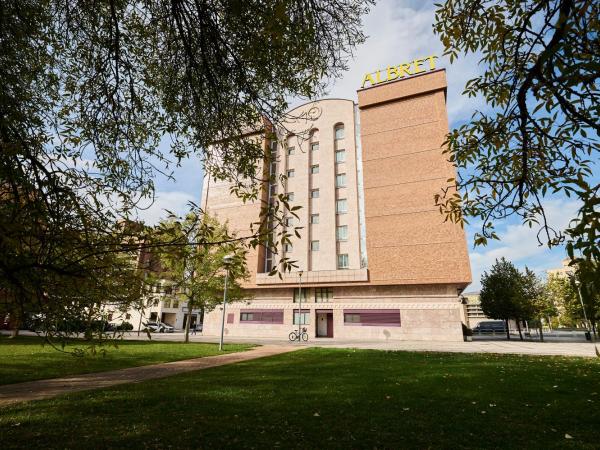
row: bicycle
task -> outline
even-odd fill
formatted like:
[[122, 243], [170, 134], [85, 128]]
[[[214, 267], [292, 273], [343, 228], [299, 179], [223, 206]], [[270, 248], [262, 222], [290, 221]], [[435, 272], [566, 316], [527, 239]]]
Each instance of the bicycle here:
[[308, 333], [306, 332], [306, 328], [302, 328], [302, 331], [299, 337], [298, 332], [299, 331], [293, 330], [289, 335], [289, 340], [292, 341], [299, 341], [300, 343], [300, 337], [304, 342], [308, 341]]

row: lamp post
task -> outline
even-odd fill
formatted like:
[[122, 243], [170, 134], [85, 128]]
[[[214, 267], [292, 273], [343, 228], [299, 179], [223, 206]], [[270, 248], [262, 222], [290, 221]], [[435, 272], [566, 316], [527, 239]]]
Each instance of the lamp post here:
[[225, 315], [227, 296], [227, 292], [229, 272], [229, 268], [233, 260], [233, 255], [228, 255], [223, 258], [223, 264], [226, 270], [225, 279], [223, 300], [222, 313], [222, 319], [219, 349], [221, 351], [223, 350], [224, 330], [225, 319]]
[[299, 304], [298, 325], [298, 340], [299, 344], [301, 341], [301, 325], [302, 309], [301, 311], [302, 303], [302, 279], [303, 271], [299, 271]]

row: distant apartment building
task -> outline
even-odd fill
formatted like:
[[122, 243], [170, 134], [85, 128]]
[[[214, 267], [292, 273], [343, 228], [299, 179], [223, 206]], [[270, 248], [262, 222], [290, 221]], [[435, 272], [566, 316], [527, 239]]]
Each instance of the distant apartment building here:
[[202, 322], [203, 316], [203, 311], [199, 309], [193, 309], [190, 313], [186, 298], [173, 281], [166, 278], [161, 278], [164, 274], [156, 257], [149, 250], [140, 250], [133, 258], [132, 264], [136, 265], [139, 270], [153, 274], [159, 278], [150, 285], [144, 286], [144, 293], [137, 305], [133, 305], [126, 310], [121, 310], [117, 305], [105, 305], [104, 314], [108, 322], [118, 325], [124, 322], [130, 323], [135, 331], [145, 329], [145, 324], [149, 322], [161, 322], [178, 329], [184, 329], [189, 319], [191, 328]]
[[562, 267], [558, 268], [548, 269], [546, 272], [548, 277], [554, 276], [560, 278], [568, 278], [574, 276], [577, 268], [569, 265], [571, 261], [569, 258], [564, 258], [562, 261]]
[[466, 324], [468, 327], [473, 328], [477, 326], [481, 322], [485, 321], [494, 320], [487, 317], [483, 312], [480, 301], [480, 292], [469, 292], [462, 294], [465, 312]]
[[[446, 77], [444, 69], [425, 72], [358, 90], [358, 103], [344, 99], [328, 99], [308, 103], [290, 111], [290, 118], [277, 133], [277, 140], [270, 140], [268, 134], [257, 133], [254, 137], [263, 143], [268, 173], [276, 180], [280, 174], [287, 177], [285, 184], [267, 182], [262, 188], [262, 197], [253, 202], [244, 203], [230, 194], [230, 184], [205, 177], [202, 201], [209, 213], [228, 223], [231, 230], [243, 235], [258, 218], [262, 206], [283, 191], [290, 196], [292, 206], [300, 206], [298, 219], [290, 216], [287, 220], [288, 227], [302, 226], [301, 237], [293, 237], [290, 244], [273, 252], [260, 247], [248, 254], [247, 261], [252, 277], [244, 286], [249, 299], [227, 305], [225, 331], [226, 337], [254, 337], [285, 338], [299, 323], [306, 327], [311, 339], [362, 340], [407, 339], [432, 340], [462, 340], [461, 321], [465, 319], [460, 294], [472, 280], [464, 232], [461, 226], [444, 220], [433, 198], [455, 175], [455, 169], [442, 152], [448, 128], [446, 105]], [[204, 335], [219, 335], [222, 309], [217, 308], [204, 317]], [[267, 275], [283, 256], [296, 260], [299, 268], [280, 277]], [[302, 298], [302, 310], [297, 306]]]

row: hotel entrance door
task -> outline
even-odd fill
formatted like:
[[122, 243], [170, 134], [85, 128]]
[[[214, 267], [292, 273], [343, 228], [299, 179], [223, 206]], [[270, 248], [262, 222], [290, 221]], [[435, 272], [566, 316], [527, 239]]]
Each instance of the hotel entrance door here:
[[316, 310], [316, 337], [326, 337], [333, 338], [333, 310]]

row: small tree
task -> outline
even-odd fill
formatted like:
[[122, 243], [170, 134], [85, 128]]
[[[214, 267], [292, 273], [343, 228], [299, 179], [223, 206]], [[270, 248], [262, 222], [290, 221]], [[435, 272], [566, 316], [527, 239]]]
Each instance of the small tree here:
[[[578, 290], [577, 294], [582, 298], [575, 298], [578, 300], [569, 305], [570, 311], [574, 317], [581, 319], [587, 317], [592, 331], [596, 336], [597, 324], [600, 319], [600, 266], [594, 259], [582, 259], [577, 262], [576, 278], [571, 280], [574, 284], [576, 280], [580, 284], [574, 289]], [[585, 308], [585, 314], [583, 314], [583, 310], [581, 305], [582, 301]]]
[[[205, 214], [201, 218], [198, 212], [192, 211], [183, 219], [172, 216], [158, 225], [155, 231], [155, 237], [158, 241], [156, 245], [163, 277], [169, 279], [178, 290], [181, 297], [187, 302], [188, 316], [185, 328], [185, 343], [189, 342], [189, 333], [192, 309], [199, 309], [203, 312], [214, 308], [222, 299], [226, 273], [222, 260], [227, 254], [233, 257], [232, 262], [229, 266], [228, 285], [228, 300], [239, 300], [244, 296], [239, 282], [249, 277], [245, 261], [246, 250], [241, 241], [230, 235], [225, 224], [220, 224], [218, 220]], [[160, 248], [160, 242], [169, 242], [164, 248]], [[203, 241], [206, 245], [198, 244]]]
[[522, 293], [522, 284], [521, 275], [514, 265], [509, 261], [503, 258], [496, 260], [489, 273], [485, 271], [481, 280], [482, 287], [480, 295], [481, 307], [485, 315], [491, 318], [505, 320], [507, 339], [511, 339], [508, 327], [508, 323], [510, 319], [514, 319], [518, 320], [522, 313], [519, 306]]
[[546, 286], [536, 275], [533, 271], [526, 267], [525, 272], [522, 276], [523, 304], [528, 314], [528, 319], [532, 319], [539, 330], [540, 334], [540, 338], [543, 342], [543, 333], [542, 320], [545, 318], [549, 319], [557, 314], [556, 308], [546, 290]]

